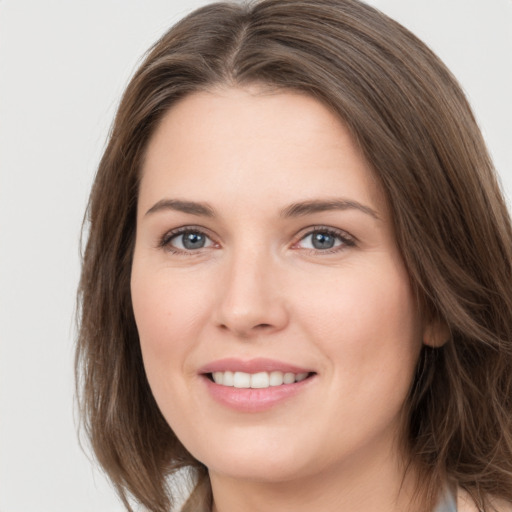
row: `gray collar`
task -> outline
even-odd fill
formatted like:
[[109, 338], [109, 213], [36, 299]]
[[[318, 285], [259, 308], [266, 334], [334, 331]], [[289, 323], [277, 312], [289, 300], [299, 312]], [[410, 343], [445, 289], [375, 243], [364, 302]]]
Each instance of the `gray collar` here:
[[457, 512], [457, 506], [455, 493], [448, 486], [442, 497], [440, 502], [434, 510], [434, 512]]

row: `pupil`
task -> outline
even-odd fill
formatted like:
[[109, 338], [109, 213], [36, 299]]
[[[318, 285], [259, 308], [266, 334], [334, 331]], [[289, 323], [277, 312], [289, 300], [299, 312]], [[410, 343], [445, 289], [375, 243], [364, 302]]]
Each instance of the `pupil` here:
[[317, 249], [329, 249], [333, 247], [335, 242], [334, 237], [328, 234], [322, 233], [314, 233], [313, 236], [313, 246]]
[[202, 248], [205, 243], [205, 238], [203, 234], [190, 232], [183, 235], [183, 246], [187, 249], [195, 249]]

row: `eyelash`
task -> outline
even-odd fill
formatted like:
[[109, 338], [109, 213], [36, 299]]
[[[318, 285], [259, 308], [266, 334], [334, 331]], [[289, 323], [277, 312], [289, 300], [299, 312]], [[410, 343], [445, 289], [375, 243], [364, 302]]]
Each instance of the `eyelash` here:
[[356, 247], [356, 239], [345, 231], [323, 226], [314, 226], [306, 229], [309, 229], [305, 234], [301, 235], [297, 242], [294, 243], [292, 247], [294, 247], [298, 244], [314, 234], [319, 233], [330, 236], [341, 241], [341, 244], [329, 249], [302, 249], [313, 255], [326, 255], [340, 252], [349, 247]]
[[[355, 238], [344, 231], [322, 226], [311, 226], [308, 231], [300, 236], [297, 241], [292, 244], [292, 249], [309, 236], [319, 233], [331, 236], [341, 241], [341, 244], [329, 249], [302, 249], [310, 254], [315, 255], [319, 254], [323, 255], [341, 252], [349, 247], [355, 247], [357, 244]], [[212, 240], [203, 228], [191, 226], [187, 226], [178, 228], [165, 233], [158, 242], [158, 247], [164, 249], [172, 254], [191, 256], [195, 256], [199, 255], [203, 252], [201, 248], [194, 250], [183, 250], [172, 246], [171, 242], [179, 236], [188, 233], [194, 233], [202, 235]], [[295, 249], [300, 251], [300, 248]]]
[[186, 226], [169, 231], [164, 234], [159, 241], [158, 247], [164, 249], [172, 254], [184, 255], [189, 256], [195, 256], [201, 254], [202, 251], [201, 248], [196, 250], [182, 250], [172, 246], [171, 243], [174, 239], [181, 235], [188, 233], [195, 233], [203, 235], [211, 240], [211, 237], [207, 234], [203, 228], [191, 226]]

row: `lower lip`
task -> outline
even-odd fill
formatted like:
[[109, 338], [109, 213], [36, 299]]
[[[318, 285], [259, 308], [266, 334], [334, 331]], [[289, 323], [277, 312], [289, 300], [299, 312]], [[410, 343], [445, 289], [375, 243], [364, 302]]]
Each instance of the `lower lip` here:
[[313, 375], [302, 381], [296, 383], [257, 389], [251, 388], [238, 388], [216, 384], [207, 377], [203, 376], [205, 382], [209, 393], [219, 403], [232, 409], [242, 412], [264, 412], [304, 391], [311, 383], [314, 379]]

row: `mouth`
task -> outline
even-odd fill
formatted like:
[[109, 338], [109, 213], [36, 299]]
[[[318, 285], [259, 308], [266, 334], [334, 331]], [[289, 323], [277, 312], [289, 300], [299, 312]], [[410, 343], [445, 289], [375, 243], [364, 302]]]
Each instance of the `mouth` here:
[[296, 373], [292, 372], [274, 371], [262, 371], [254, 373], [249, 373], [241, 371], [215, 371], [204, 375], [212, 382], [221, 386], [242, 389], [263, 389], [298, 383], [310, 378], [316, 373], [314, 372], [300, 372]]
[[286, 400], [291, 400], [296, 396], [308, 396], [307, 390], [311, 388], [318, 374], [309, 368], [294, 365], [287, 362], [264, 358], [246, 360], [237, 358], [227, 358], [214, 361], [200, 368], [198, 373], [206, 385], [206, 389], [211, 397], [218, 403], [231, 409], [244, 413], [256, 413], [271, 410], [279, 404]]

